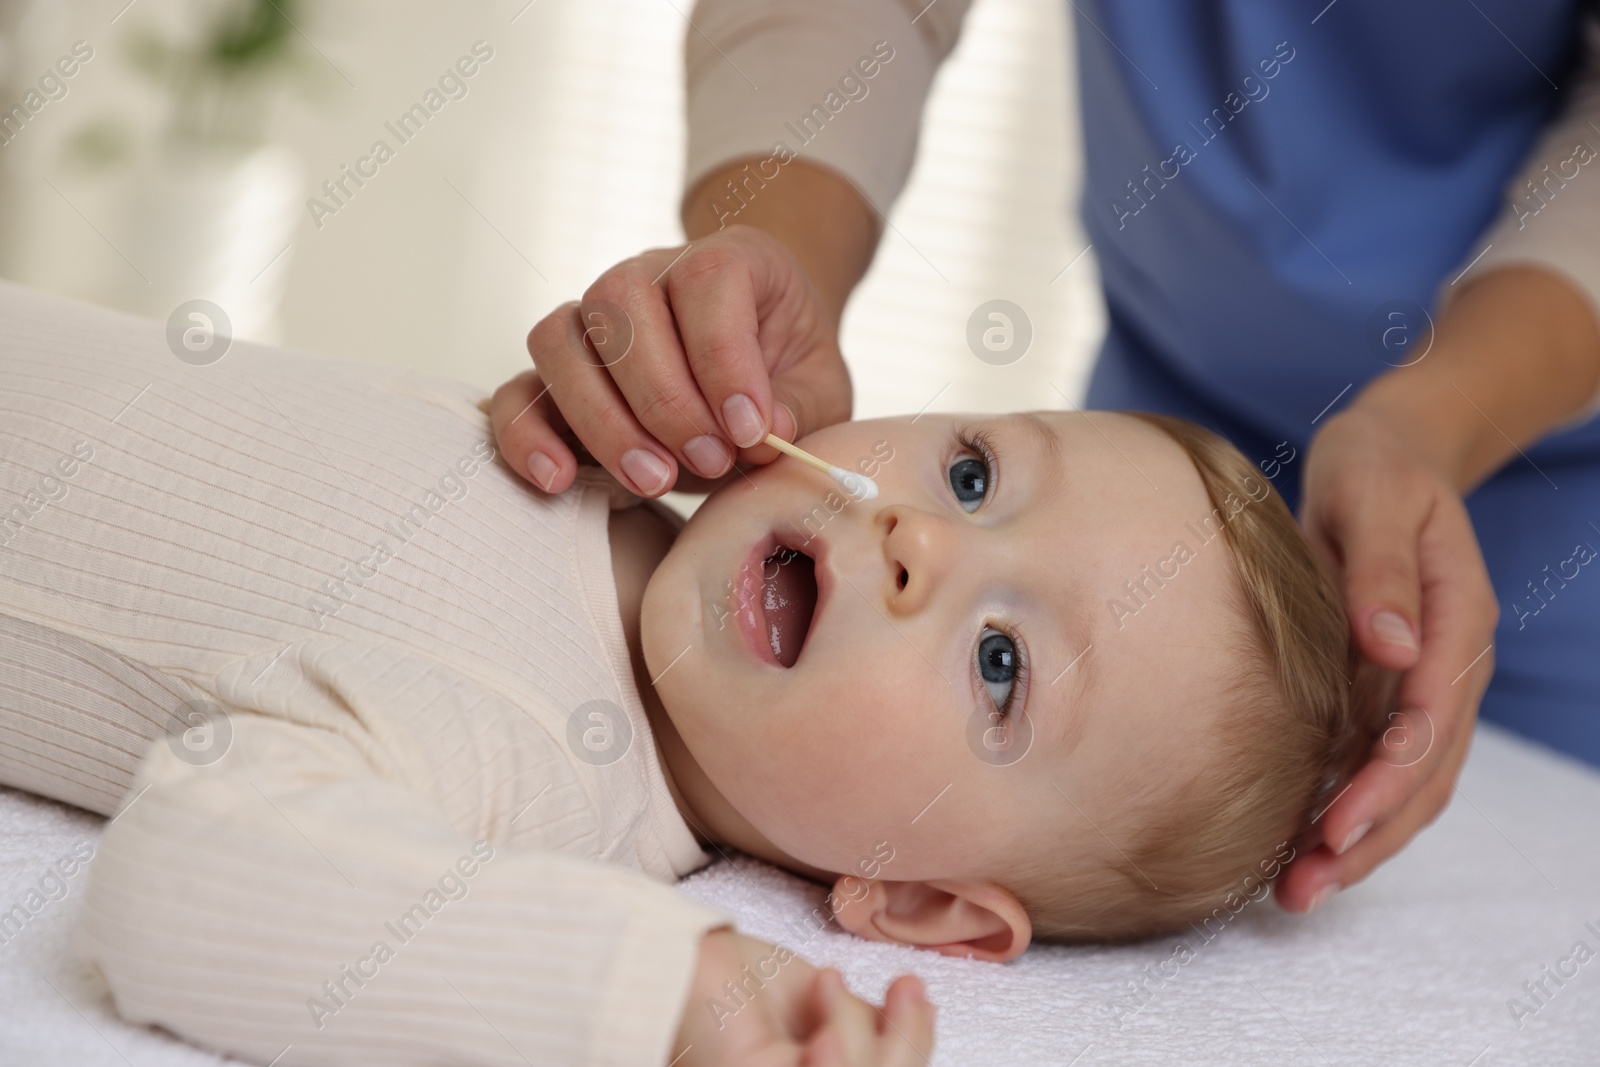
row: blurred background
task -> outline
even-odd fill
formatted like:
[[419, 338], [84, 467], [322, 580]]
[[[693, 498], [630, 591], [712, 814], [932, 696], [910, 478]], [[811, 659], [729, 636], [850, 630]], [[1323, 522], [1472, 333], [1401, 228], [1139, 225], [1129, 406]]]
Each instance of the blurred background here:
[[[398, 363], [491, 388], [529, 365], [523, 341], [532, 324], [616, 261], [647, 247], [683, 242], [676, 213], [683, 177], [682, 51], [692, 0], [70, 0], [0, 0], [0, 277], [162, 320], [187, 299], [208, 298], [229, 312], [236, 335], [341, 357]], [[956, 54], [943, 68], [927, 111], [917, 166], [844, 325], [844, 350], [856, 378], [858, 417], [929, 410], [1005, 410], [1077, 403], [1104, 320], [1093, 256], [1075, 218], [1080, 156], [1070, 34], [1058, 0], [977, 0]], [[979, 360], [967, 344], [968, 317], [993, 298], [1020, 305], [1034, 328], [1031, 348], [1009, 366]], [[403, 142], [388, 129], [464, 55], [477, 65], [424, 128]], [[380, 137], [393, 157], [362, 163]], [[345, 173], [359, 166], [369, 174], [358, 187]], [[344, 182], [336, 200], [322, 185]]]

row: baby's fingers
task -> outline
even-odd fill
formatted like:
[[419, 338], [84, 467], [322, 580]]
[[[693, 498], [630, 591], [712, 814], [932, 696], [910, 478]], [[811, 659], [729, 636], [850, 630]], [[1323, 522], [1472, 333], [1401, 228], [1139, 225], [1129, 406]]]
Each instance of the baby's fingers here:
[[837, 972], [827, 967], [816, 974], [811, 991], [814, 1017], [819, 1021], [805, 1047], [801, 1063], [807, 1067], [905, 1067], [925, 1063], [932, 1050], [934, 1009], [921, 998], [919, 980], [902, 977], [888, 992], [885, 1009], [879, 1009], [849, 994]]
[[927, 999], [921, 981], [913, 975], [899, 977], [889, 988], [885, 997], [885, 1006], [879, 1013], [880, 1046], [883, 1053], [880, 1062], [884, 1067], [911, 1067], [931, 1062], [934, 1044], [936, 1009]]
[[570, 486], [576, 474], [577, 462], [572, 451], [559, 435], [565, 424], [538, 372], [530, 369], [502, 384], [490, 399], [488, 409], [498, 449], [511, 467], [545, 492], [559, 492]]
[[849, 993], [839, 973], [830, 967], [817, 971], [812, 981], [811, 995], [814, 1017], [818, 1020], [807, 1043], [802, 1063], [806, 1067], [864, 1067], [875, 1062], [873, 1058], [877, 1037], [874, 1009]]

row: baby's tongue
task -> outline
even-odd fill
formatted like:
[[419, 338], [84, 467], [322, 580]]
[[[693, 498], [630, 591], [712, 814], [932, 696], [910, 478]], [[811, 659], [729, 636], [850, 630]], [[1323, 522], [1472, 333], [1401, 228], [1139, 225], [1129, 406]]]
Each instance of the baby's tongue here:
[[779, 663], [786, 668], [792, 667], [798, 658], [813, 616], [817, 595], [813, 560], [803, 554], [780, 549], [763, 568], [762, 605], [767, 637], [771, 648]]

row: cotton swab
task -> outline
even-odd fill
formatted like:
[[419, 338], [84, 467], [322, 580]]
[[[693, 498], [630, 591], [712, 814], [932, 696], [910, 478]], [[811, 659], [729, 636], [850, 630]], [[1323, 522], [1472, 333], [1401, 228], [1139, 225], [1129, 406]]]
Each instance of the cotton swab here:
[[854, 499], [863, 501], [876, 498], [879, 492], [876, 483], [870, 477], [829, 464], [798, 447], [769, 433], [765, 439], [765, 443], [810, 466], [830, 476]]

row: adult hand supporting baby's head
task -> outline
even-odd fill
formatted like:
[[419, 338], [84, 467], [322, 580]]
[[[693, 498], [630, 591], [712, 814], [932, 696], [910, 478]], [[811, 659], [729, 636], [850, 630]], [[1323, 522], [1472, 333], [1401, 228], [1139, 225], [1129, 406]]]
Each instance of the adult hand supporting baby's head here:
[[577, 302], [565, 303], [540, 321], [528, 335], [528, 348], [536, 368], [505, 383], [495, 393], [490, 408], [499, 448], [513, 468], [547, 493], [568, 489], [578, 469], [574, 443], [639, 496], [656, 497], [674, 487], [702, 492], [730, 473], [736, 460], [752, 465], [769, 462], [781, 454], [761, 441], [769, 431], [789, 440], [850, 417], [850, 383], [837, 343], [837, 315], [823, 302], [795, 257], [781, 241], [761, 230], [737, 224], [678, 247], [648, 250], [605, 271]]
[[1600, 325], [1588, 295], [1559, 270], [1519, 263], [1482, 270], [1441, 303], [1437, 324], [1419, 350], [1368, 383], [1350, 406], [1321, 426], [1308, 451], [1301, 521], [1314, 546], [1342, 577], [1347, 613], [1364, 655], [1381, 667], [1400, 671], [1399, 720], [1320, 821], [1328, 844], [1292, 862], [1279, 884], [1279, 900], [1292, 910], [1307, 910], [1334, 887], [1360, 880], [1431, 822], [1450, 801], [1494, 667], [1493, 641], [1501, 612], [1463, 497], [1505, 464], [1519, 459], [1547, 478], [1523, 449], [1582, 416], [1600, 369]]
[[1383, 668], [1400, 671], [1398, 710], [1371, 757], [1319, 818], [1321, 845], [1293, 860], [1276, 885], [1275, 898], [1287, 911], [1309, 911], [1395, 854], [1445, 809], [1470, 746], [1479, 705], [1493, 672], [1492, 641], [1500, 610], [1459, 488], [1445, 465], [1392, 413], [1358, 403], [1333, 417], [1313, 439], [1308, 454], [1300, 520], [1314, 548], [1339, 578], [1349, 619], [1364, 657]]

